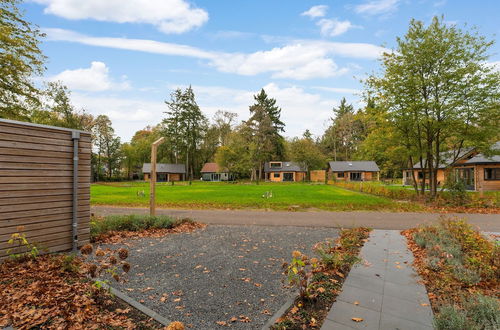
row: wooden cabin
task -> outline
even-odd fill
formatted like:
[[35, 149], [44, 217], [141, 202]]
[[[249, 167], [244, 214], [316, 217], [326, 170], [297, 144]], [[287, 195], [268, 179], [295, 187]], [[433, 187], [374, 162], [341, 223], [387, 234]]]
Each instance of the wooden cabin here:
[[[466, 189], [477, 191], [500, 191], [500, 155], [487, 156], [478, 152], [476, 148], [470, 148], [463, 151], [458, 155], [452, 151], [440, 153], [441, 162], [437, 172], [438, 187], [443, 185], [450, 171], [454, 171], [455, 176], [465, 183]], [[426, 181], [428, 184], [429, 176], [426, 169], [422, 170], [419, 162], [413, 167], [414, 175], [420, 185], [425, 171], [426, 174]], [[412, 169], [407, 169], [403, 171], [403, 184], [407, 185], [411, 185], [413, 181]], [[500, 154], [500, 142], [498, 142], [491, 148]]]
[[[158, 182], [184, 181], [186, 177], [186, 170], [184, 164], [177, 164], [157, 163], [156, 167], [157, 181]], [[144, 163], [142, 170], [144, 177], [145, 182], [150, 180], [151, 167], [151, 163]]]
[[328, 164], [328, 176], [329, 180], [357, 181], [374, 181], [380, 179], [380, 170], [377, 164], [373, 161], [330, 161]]
[[304, 181], [307, 173], [307, 169], [294, 162], [282, 161], [272, 161], [264, 163], [264, 168], [265, 176], [267, 181], [276, 182], [293, 182]]
[[234, 180], [234, 176], [226, 169], [221, 169], [217, 163], [205, 163], [201, 171], [202, 177], [202, 181], [220, 182], [221, 181], [230, 181]]

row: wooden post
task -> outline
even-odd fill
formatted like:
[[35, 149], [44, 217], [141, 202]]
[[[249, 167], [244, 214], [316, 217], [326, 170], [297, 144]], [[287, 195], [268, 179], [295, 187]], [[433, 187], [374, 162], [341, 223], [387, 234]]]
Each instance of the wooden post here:
[[162, 137], [154, 142], [153, 142], [151, 150], [151, 162], [150, 185], [150, 216], [155, 216], [155, 192], [157, 176], [156, 175], [157, 150], [158, 145], [159, 145], [164, 141], [164, 137]]

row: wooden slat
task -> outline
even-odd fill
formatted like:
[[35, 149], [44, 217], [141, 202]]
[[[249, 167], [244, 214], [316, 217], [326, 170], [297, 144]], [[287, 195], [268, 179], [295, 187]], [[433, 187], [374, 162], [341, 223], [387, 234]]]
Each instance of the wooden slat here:
[[[72, 171], [73, 169], [73, 164], [68, 162], [67, 164], [54, 164], [34, 163], [12, 162], [8, 162], [3, 160], [3, 157], [0, 156], [2, 159], [0, 159], [0, 170], [4, 170], [8, 169], [13, 170], [51, 170]], [[91, 169], [89, 165], [83, 165], [79, 166], [79, 170], [84, 171], [90, 172]]]
[[[63, 201], [41, 202], [38, 203], [34, 202], [17, 204], [5, 205], [0, 205], [0, 212], [4, 214], [8, 212], [18, 212], [32, 210], [50, 209], [54, 208], [67, 207], [72, 206], [73, 202], [72, 200], [61, 200]], [[88, 200], [79, 200], [78, 206], [83, 207], [88, 207]], [[2, 219], [2, 215], [0, 213], [0, 219]]]
[[[0, 170], [0, 177], [18, 177], [22, 176], [27, 177], [35, 176], [58, 177], [73, 177], [73, 171], [53, 170]], [[83, 170], [79, 170], [78, 175], [82, 177], [90, 177], [90, 171]]]
[[[20, 142], [12, 141], [0, 140], [0, 147], [6, 148], [17, 149], [25, 149], [43, 151], [60, 152], [73, 153], [73, 147], [67, 146], [59, 146], [53, 145], [39, 144]], [[90, 150], [87, 148], [83, 148], [79, 147], [79, 153], [86, 154], [90, 154]]]
[[[72, 194], [72, 188], [60, 189], [53, 189], [33, 190], [29, 190], [1, 191], [1, 188], [0, 189], [0, 199], [4, 198], [17, 197], [28, 197], [30, 198], [34, 196], [48, 196], [59, 195]], [[89, 187], [85, 187], [78, 190], [79, 195], [84, 194], [89, 194], [90, 190]], [[0, 183], [0, 188], [2, 185]]]
[[[43, 235], [38, 236], [34, 236], [27, 238], [33, 243], [39, 245], [41, 249], [43, 249], [51, 246], [63, 244], [72, 242], [72, 234], [70, 230], [65, 230], [60, 232]], [[14, 247], [6, 241], [0, 241], [0, 251], [4, 250], [5, 251]], [[82, 239], [87, 239], [91, 236], [85, 233], [81, 233]]]
[[[5, 205], [15, 205], [45, 202], [72, 201], [73, 195], [71, 194], [66, 194], [64, 195], [40, 196], [35, 196], [28, 198], [24, 197], [20, 197], [0, 198], [0, 206]], [[78, 197], [80, 203], [87, 203], [90, 198], [90, 194], [80, 194]]]
[[0, 149], [1, 158], [1, 162], [20, 163], [50, 164], [56, 164], [71, 165], [72, 167], [73, 162], [72, 158], [56, 158], [43, 156], [39, 157], [19, 156], [2, 154]]
[[[49, 182], [58, 183], [66, 183], [74, 181], [72, 177], [30, 177], [27, 176], [23, 177], [0, 177], [0, 184], [15, 183], [45, 183]], [[78, 182], [83, 183], [89, 183], [89, 177], [79, 177]]]
[[[22, 184], [0, 184], [0, 191], [28, 190], [33, 190], [56, 189], [72, 189], [72, 183], [54, 183], [56, 184], [44, 183], [26, 184]], [[79, 183], [78, 188], [90, 188], [90, 183]]]
[[[41, 224], [37, 224], [37, 227], [30, 227], [26, 226], [22, 231], [23, 234], [25, 234], [29, 241], [30, 238], [35, 237], [44, 236], [49, 234], [72, 231], [72, 223], [70, 218], [68, 221], [61, 222], [57, 222]], [[7, 241], [10, 239], [12, 234], [19, 232], [16, 228], [11, 227], [11, 228], [2, 229], [2, 231], [0, 234], [0, 242]], [[88, 233], [90, 229], [88, 223], [86, 226], [78, 227], [78, 235]]]
[[[72, 159], [74, 154], [65, 152], [47, 151], [31, 150], [26, 149], [6, 148], [0, 146], [0, 155], [28, 156], [40, 157], [44, 157]], [[90, 153], [83, 153], [85, 154], [80, 153], [79, 156], [80, 160], [90, 160]]]
[[[22, 226], [35, 223], [56, 221], [59, 220], [72, 218], [71, 212], [65, 212], [65, 213], [36, 216], [24, 218], [3, 220], [1, 223], [3, 227], [13, 227]], [[84, 223], [88, 223], [90, 218], [90, 211], [84, 212], [78, 212], [79, 219], [78, 223], [83, 225]], [[87, 220], [81, 220], [85, 218]]]
[[[71, 139], [71, 132], [66, 130], [61, 130], [56, 128], [46, 127], [38, 127], [21, 124], [0, 122], [0, 126], [3, 131], [11, 133], [32, 136], [47, 137], [59, 139]], [[83, 141], [87, 142], [91, 142], [91, 136], [89, 132], [80, 132], [80, 136]]]
[[[53, 208], [30, 210], [15, 212], [0, 212], [0, 221], [11, 219], [43, 215], [58, 214], [58, 213], [71, 212], [73, 207], [53, 207]], [[77, 211], [82, 212], [90, 211], [90, 205], [82, 207], [80, 205]]]

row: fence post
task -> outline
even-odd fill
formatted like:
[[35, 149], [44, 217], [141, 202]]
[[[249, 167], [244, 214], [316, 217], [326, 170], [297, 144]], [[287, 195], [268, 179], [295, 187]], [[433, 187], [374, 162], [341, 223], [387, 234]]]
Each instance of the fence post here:
[[79, 178], [78, 173], [79, 149], [80, 132], [76, 131], [72, 131], [73, 149], [73, 189], [72, 222], [72, 249], [73, 253], [76, 253], [78, 248], [78, 182]]
[[162, 137], [154, 142], [153, 141], [151, 152], [151, 166], [150, 189], [150, 216], [155, 216], [155, 200], [156, 180], [157, 180], [156, 173], [157, 151], [157, 147], [164, 141], [164, 137]]

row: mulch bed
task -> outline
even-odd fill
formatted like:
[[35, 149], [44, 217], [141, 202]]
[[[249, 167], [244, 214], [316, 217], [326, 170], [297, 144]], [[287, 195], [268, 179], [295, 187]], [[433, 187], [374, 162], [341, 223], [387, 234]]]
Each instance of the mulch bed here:
[[[336, 254], [340, 257], [341, 263], [336, 265], [327, 264], [325, 258], [309, 258], [301, 254], [297, 251], [294, 252], [294, 259], [303, 261], [307, 267], [311, 267], [311, 271], [306, 277], [302, 276], [298, 284], [301, 294], [297, 297], [292, 305], [276, 322], [271, 328], [276, 330], [287, 329], [285, 330], [319, 329], [326, 318], [332, 306], [341, 290], [342, 285], [357, 257], [361, 248], [369, 236], [370, 229], [365, 228], [354, 228], [341, 231], [340, 238], [336, 241], [336, 245], [324, 251], [330, 255]], [[294, 271], [294, 265], [293, 260], [291, 265], [285, 264], [284, 267]], [[308, 270], [304, 267], [303, 275], [307, 274]], [[299, 267], [299, 274], [302, 272]]]
[[133, 239], [149, 237], [152, 238], [159, 238], [164, 237], [171, 234], [186, 233], [192, 232], [198, 229], [202, 229], [206, 227], [206, 224], [190, 221], [186, 221], [179, 224], [172, 228], [167, 229], [165, 228], [155, 228], [138, 231], [111, 231], [101, 235], [94, 239], [93, 241], [97, 243], [108, 244], [116, 244], [128, 239]]
[[96, 288], [93, 283], [85, 274], [86, 265], [81, 258], [75, 258], [72, 263], [77, 266], [79, 270], [68, 271], [63, 268], [66, 256], [62, 254], [56, 255], [45, 255], [32, 259], [21, 261], [8, 260], [0, 264], [0, 328], [10, 325], [18, 329], [30, 329], [34, 328], [55, 329], [81, 328], [90, 329], [101, 329], [110, 327], [132, 329], [153, 329], [161, 327], [157, 323], [117, 298], [113, 297], [105, 290]]

